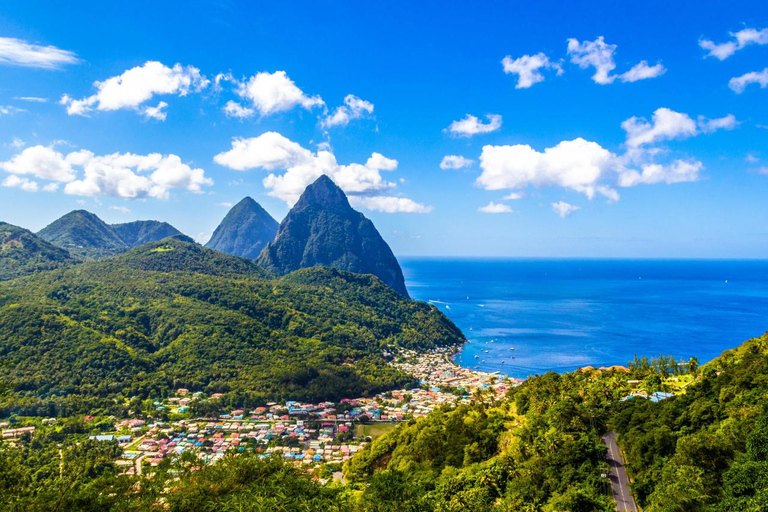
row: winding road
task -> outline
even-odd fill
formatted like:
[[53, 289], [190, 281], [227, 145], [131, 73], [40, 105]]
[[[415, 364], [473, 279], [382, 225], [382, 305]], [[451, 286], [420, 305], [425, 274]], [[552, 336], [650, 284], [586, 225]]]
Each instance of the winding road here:
[[616, 442], [616, 432], [608, 432], [602, 436], [602, 441], [608, 448], [608, 452], [606, 456], [606, 460], [609, 466], [609, 477], [612, 489], [613, 497], [619, 512], [627, 511], [634, 512], [638, 510], [630, 490], [629, 482], [624, 465], [624, 461], [620, 451]]

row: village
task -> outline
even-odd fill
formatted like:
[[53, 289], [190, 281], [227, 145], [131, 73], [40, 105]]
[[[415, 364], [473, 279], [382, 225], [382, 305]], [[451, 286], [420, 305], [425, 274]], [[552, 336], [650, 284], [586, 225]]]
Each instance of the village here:
[[[122, 456], [117, 462], [125, 474], [141, 474], [147, 465], [154, 467], [166, 460], [187, 452], [195, 452], [205, 463], [211, 463], [233, 451], [257, 451], [262, 457], [279, 456], [310, 469], [323, 464], [340, 465], [376, 437], [395, 427], [398, 423], [421, 417], [442, 406], [469, 402], [480, 392], [500, 398], [512, 387], [523, 381], [494, 373], [481, 372], [461, 367], [451, 361], [451, 349], [439, 349], [425, 353], [403, 350], [394, 356], [392, 364], [399, 369], [414, 376], [419, 382], [419, 387], [389, 391], [370, 397], [342, 399], [338, 402], [304, 403], [289, 401], [281, 404], [271, 403], [249, 410], [222, 410], [216, 418], [192, 418], [190, 405], [197, 401], [221, 398], [220, 394], [206, 395], [179, 388], [174, 396], [154, 403], [156, 411], [170, 412], [169, 422], [138, 417], [115, 422], [113, 428], [89, 438], [98, 441], [116, 441], [122, 449]], [[34, 426], [3, 430], [3, 439], [12, 439], [35, 432]], [[43, 420], [46, 427], [55, 424], [55, 418]]]

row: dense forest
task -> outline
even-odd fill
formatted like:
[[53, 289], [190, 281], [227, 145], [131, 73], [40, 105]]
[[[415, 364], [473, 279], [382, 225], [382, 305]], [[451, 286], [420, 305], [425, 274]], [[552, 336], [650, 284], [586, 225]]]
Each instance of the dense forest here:
[[9, 376], [13, 394], [0, 402], [0, 417], [10, 414], [63, 415], [107, 408], [129, 397], [163, 397], [179, 387], [203, 391], [229, 393], [238, 405], [251, 406], [274, 400], [318, 400], [369, 395], [390, 388], [414, 384], [414, 379], [385, 364], [382, 347], [399, 346], [424, 349], [463, 343], [463, 334], [443, 315], [431, 305], [408, 300], [372, 276], [354, 274], [327, 268], [308, 268], [276, 279], [251, 261], [212, 251], [178, 237], [148, 244], [108, 260], [82, 264], [3, 283], [0, 287], [0, 357], [13, 369]]

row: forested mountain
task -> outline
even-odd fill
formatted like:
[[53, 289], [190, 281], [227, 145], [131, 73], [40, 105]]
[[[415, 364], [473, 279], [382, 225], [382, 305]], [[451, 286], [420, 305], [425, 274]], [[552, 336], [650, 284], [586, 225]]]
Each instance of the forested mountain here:
[[343, 191], [328, 177], [323, 175], [307, 188], [279, 226], [275, 240], [264, 248], [257, 262], [269, 270], [280, 275], [302, 268], [317, 266], [326, 266], [357, 273], [373, 274], [404, 296], [408, 296], [400, 266], [388, 245], [377, 231], [372, 222], [351, 207]]
[[79, 265], [0, 285], [0, 355], [14, 370], [9, 376], [14, 393], [5, 399], [5, 412], [43, 404], [53, 407], [122, 395], [162, 396], [179, 387], [210, 392], [235, 392], [244, 405], [282, 399], [319, 400], [371, 394], [394, 386], [413, 385], [412, 378], [385, 364], [380, 348], [395, 345], [422, 348], [463, 343], [462, 333], [433, 306], [406, 299], [371, 275], [356, 275], [328, 268], [304, 269], [280, 279], [270, 279], [254, 262], [207, 249], [176, 237], [148, 244], [112, 259]]
[[65, 250], [55, 246], [25, 229], [2, 222], [0, 222], [0, 281], [27, 275], [39, 271], [50, 270], [79, 262]]
[[233, 255], [253, 259], [257, 258], [264, 247], [275, 238], [278, 227], [277, 221], [273, 218], [255, 201], [251, 197], [246, 197], [233, 207], [227, 214], [214, 232], [206, 247]]
[[612, 421], [627, 454], [629, 468], [635, 476], [633, 487], [642, 506], [649, 511], [672, 510], [753, 511], [768, 509], [768, 380], [768, 334], [726, 352], [702, 368], [700, 381], [690, 386], [684, 395], [656, 403], [640, 400], [631, 400], [621, 404]]
[[182, 234], [177, 229], [167, 223], [158, 221], [137, 221], [128, 223], [109, 225], [94, 214], [84, 210], [76, 210], [63, 216], [38, 232], [38, 236], [51, 243], [67, 250], [72, 254], [88, 260], [97, 260], [107, 258], [121, 253], [145, 243], [160, 240], [164, 238]]
[[58, 219], [38, 232], [38, 236], [59, 247], [63, 248], [80, 257], [90, 259], [99, 259], [115, 255], [128, 249], [128, 246], [111, 227], [94, 214], [84, 210], [75, 210]]
[[182, 234], [176, 228], [165, 222], [148, 220], [144, 221], [136, 221], [127, 223], [110, 225], [128, 247], [135, 247], [150, 242], [158, 241], [165, 238]]

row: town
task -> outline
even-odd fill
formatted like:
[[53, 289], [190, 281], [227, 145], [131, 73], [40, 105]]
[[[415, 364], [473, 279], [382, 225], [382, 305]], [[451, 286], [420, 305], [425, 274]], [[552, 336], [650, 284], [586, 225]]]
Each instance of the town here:
[[[169, 421], [160, 421], [133, 411], [135, 417], [115, 422], [112, 428], [89, 437], [97, 441], [116, 441], [122, 449], [122, 457], [116, 462], [126, 474], [141, 474], [146, 466], [155, 467], [165, 460], [192, 451], [205, 463], [212, 463], [232, 451], [257, 450], [263, 457], [279, 456], [312, 470], [322, 464], [337, 465], [336, 469], [374, 438], [396, 427], [398, 423], [424, 416], [436, 408], [468, 402], [480, 396], [503, 397], [511, 386], [519, 385], [522, 381], [494, 373], [487, 373], [461, 367], [450, 360], [455, 349], [438, 349], [425, 353], [402, 350], [392, 357], [392, 365], [416, 378], [420, 387], [388, 391], [374, 396], [343, 399], [338, 402], [304, 403], [293, 401], [266, 404], [248, 411], [238, 409], [222, 411], [214, 418], [193, 418], [191, 411], [194, 402], [219, 399], [223, 395], [216, 393], [209, 396], [183, 388], [177, 390], [175, 396], [152, 402], [156, 413], [163, 413]], [[3, 430], [3, 439], [12, 440], [35, 431], [35, 426]], [[50, 418], [42, 421], [42, 429], [56, 424], [56, 419]], [[84, 421], [94, 420], [87, 416]]]

